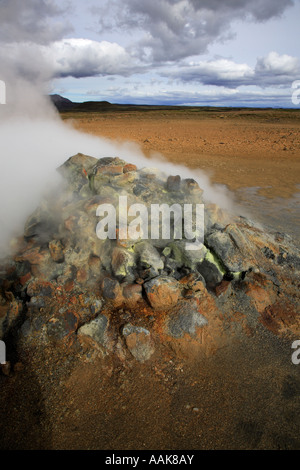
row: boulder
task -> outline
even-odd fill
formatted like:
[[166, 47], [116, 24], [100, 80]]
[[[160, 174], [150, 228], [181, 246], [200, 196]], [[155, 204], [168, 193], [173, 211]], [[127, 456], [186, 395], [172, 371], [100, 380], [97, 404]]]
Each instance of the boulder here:
[[233, 272], [234, 273], [248, 270], [251, 266], [251, 259], [249, 256], [249, 252], [246, 240], [239, 229], [233, 226], [229, 226], [223, 231], [215, 231], [206, 238], [207, 245], [215, 254], [229, 272]]

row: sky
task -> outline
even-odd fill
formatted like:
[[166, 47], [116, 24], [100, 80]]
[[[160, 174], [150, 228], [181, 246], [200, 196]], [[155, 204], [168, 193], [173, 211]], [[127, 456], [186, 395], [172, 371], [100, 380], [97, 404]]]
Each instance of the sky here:
[[[300, 0], [84, 0], [0, 0], [0, 80], [8, 82], [17, 76], [39, 88], [42, 93], [57, 93], [76, 102], [105, 100], [114, 103], [181, 105], [300, 107], [292, 102], [293, 82], [300, 79], [300, 27]], [[294, 87], [300, 86], [300, 80]]]

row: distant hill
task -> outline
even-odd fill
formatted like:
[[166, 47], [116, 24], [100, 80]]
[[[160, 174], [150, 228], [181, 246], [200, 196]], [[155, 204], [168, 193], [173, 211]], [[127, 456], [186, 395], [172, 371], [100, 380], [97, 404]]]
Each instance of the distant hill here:
[[85, 113], [88, 112], [92, 112], [123, 111], [130, 111], [128, 110], [142, 111], [168, 109], [174, 110], [175, 109], [182, 109], [186, 106], [159, 105], [152, 105], [120, 104], [113, 104], [107, 101], [94, 101], [78, 102], [74, 102], [57, 94], [49, 95], [49, 97], [59, 112], [65, 112], [69, 111], [76, 112], [81, 112]]
[[52, 94], [54, 95], [49, 95], [50, 99], [57, 109], [59, 111], [66, 111], [71, 109], [77, 104], [72, 102], [72, 101], [57, 94]]
[[[201, 112], [212, 114], [220, 112], [227, 113], [238, 112], [242, 112], [244, 117], [246, 117], [245, 111], [248, 111], [248, 118], [255, 118], [255, 112], [263, 113], [274, 110], [274, 108], [245, 107], [205, 106], [170, 105], [128, 104], [123, 104], [111, 103], [107, 101], [96, 101], [74, 102], [58, 94], [53, 94], [48, 96], [59, 112], [86, 113], [90, 113], [121, 112], [134, 111], [138, 112], [175, 110], [180, 111], [185, 111], [185, 110]], [[298, 109], [280, 108], [285, 113], [292, 111], [293, 115], [298, 113]]]

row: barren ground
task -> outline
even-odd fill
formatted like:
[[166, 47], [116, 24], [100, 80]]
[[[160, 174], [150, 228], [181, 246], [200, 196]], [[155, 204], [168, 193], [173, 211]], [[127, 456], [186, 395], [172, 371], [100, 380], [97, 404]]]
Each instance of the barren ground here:
[[64, 113], [63, 119], [71, 121], [76, 128], [89, 133], [121, 141], [133, 141], [139, 144], [147, 157], [158, 151], [172, 162], [183, 163], [191, 168], [202, 168], [210, 174], [213, 182], [225, 184], [233, 191], [242, 187], [260, 187], [263, 195], [274, 197], [291, 197], [297, 190], [297, 186], [300, 182], [300, 111], [258, 110], [203, 111], [193, 108], [189, 110], [176, 110], [132, 111], [96, 113]]

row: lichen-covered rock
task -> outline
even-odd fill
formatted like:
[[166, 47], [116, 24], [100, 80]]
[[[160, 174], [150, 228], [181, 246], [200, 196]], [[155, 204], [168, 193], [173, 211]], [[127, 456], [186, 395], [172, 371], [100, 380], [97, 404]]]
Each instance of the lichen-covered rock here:
[[[186, 267], [193, 271], [196, 271], [199, 264], [202, 263], [205, 258], [207, 252], [207, 248], [203, 244], [197, 245], [197, 249], [186, 249], [187, 241], [181, 240], [171, 242], [167, 247], [171, 249], [171, 254], [165, 254], [175, 261], [178, 267]], [[165, 249], [164, 253], [168, 253]]]
[[81, 191], [84, 186], [86, 186], [86, 194], [89, 194], [89, 178], [88, 174], [97, 162], [97, 158], [87, 156], [79, 153], [71, 157], [62, 165], [60, 166], [58, 170], [63, 177], [67, 179], [70, 188], [73, 192], [77, 192]]
[[135, 279], [134, 269], [136, 265], [135, 258], [134, 254], [130, 251], [125, 249], [126, 248], [115, 247], [112, 252], [111, 266], [114, 274], [116, 278], [121, 280], [126, 279], [127, 281], [131, 281]]
[[207, 237], [206, 242], [209, 248], [216, 254], [228, 271], [234, 273], [248, 270], [252, 265], [251, 253], [249, 253], [247, 242], [245, 238], [237, 227], [231, 225], [226, 227], [224, 231], [215, 231]]
[[222, 281], [226, 271], [225, 270], [220, 261], [215, 255], [208, 250], [203, 261], [199, 264], [197, 268], [199, 272], [205, 280], [207, 286], [213, 288]]

